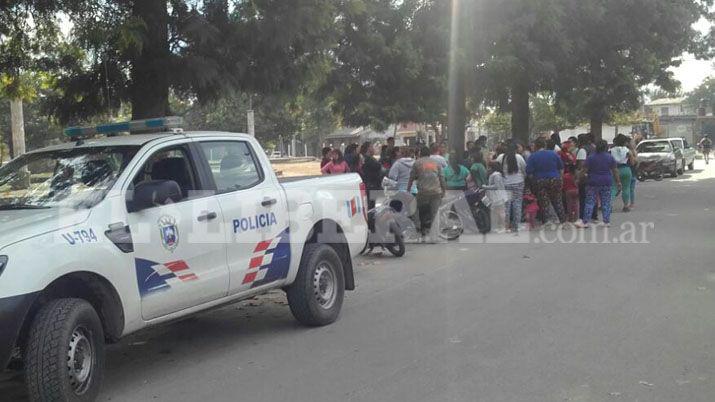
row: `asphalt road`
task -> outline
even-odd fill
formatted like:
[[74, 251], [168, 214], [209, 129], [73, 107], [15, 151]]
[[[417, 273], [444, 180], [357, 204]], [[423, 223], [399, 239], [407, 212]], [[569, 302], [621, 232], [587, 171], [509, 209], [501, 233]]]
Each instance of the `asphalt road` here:
[[[462, 242], [444, 245], [412, 245], [402, 260], [380, 255], [360, 259], [357, 263], [358, 290], [348, 294], [340, 321], [333, 325], [313, 330], [294, 323], [282, 294], [274, 294], [138, 334], [109, 349], [107, 373], [101, 401], [409, 401], [715, 401], [715, 224], [715, 164], [679, 178], [639, 185], [636, 211], [615, 214], [608, 234], [602, 226], [579, 235], [582, 241], [571, 242], [575, 232], [570, 229], [559, 236], [568, 242], [558, 242], [558, 232], [546, 231], [514, 237], [507, 235], [465, 238]], [[0, 383], [0, 399], [23, 400], [24, 394], [18, 377]], [[620, 225], [634, 221], [636, 230]]]

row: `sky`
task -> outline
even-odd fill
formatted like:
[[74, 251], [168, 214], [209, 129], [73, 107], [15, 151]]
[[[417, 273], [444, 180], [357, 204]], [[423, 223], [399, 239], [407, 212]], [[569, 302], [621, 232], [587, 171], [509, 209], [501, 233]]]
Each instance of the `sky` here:
[[715, 76], [715, 69], [713, 66], [714, 60], [696, 60], [690, 55], [685, 55], [683, 64], [679, 67], [670, 69], [674, 72], [676, 80], [681, 81], [681, 87], [683, 92], [687, 93], [699, 86], [705, 79], [711, 76]]
[[[675, 74], [675, 78], [682, 83], [682, 92], [689, 92], [697, 87], [707, 78], [711, 76], [715, 76], [715, 60], [698, 60], [689, 54], [683, 54], [683, 62], [680, 67], [670, 69]], [[711, 24], [704, 18], [693, 26], [703, 34], [707, 34], [711, 28]]]

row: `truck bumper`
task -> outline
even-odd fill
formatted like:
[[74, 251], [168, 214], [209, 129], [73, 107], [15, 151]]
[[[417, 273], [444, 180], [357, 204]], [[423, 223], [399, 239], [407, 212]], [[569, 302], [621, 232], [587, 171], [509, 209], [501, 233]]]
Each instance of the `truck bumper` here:
[[0, 370], [5, 369], [11, 358], [20, 331], [26, 316], [36, 297], [37, 293], [28, 294], [4, 298], [0, 298]]

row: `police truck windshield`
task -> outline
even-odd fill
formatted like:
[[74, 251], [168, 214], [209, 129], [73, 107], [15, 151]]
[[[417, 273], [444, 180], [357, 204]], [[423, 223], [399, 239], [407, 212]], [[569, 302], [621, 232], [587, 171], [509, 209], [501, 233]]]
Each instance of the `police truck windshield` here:
[[138, 147], [124, 146], [122, 147], [109, 147], [83, 148], [26, 154], [14, 160], [0, 169], [0, 210], [33, 209], [59, 207], [79, 208], [84, 207], [88, 208], [100, 202], [138, 150]]

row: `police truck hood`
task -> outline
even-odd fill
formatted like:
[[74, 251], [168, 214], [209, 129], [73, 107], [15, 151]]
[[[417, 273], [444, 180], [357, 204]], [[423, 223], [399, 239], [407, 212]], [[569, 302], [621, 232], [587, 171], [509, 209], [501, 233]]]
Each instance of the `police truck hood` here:
[[90, 213], [90, 209], [58, 208], [48, 208], [44, 209], [21, 209], [0, 211], [0, 249], [23, 240], [76, 225], [86, 221]]

